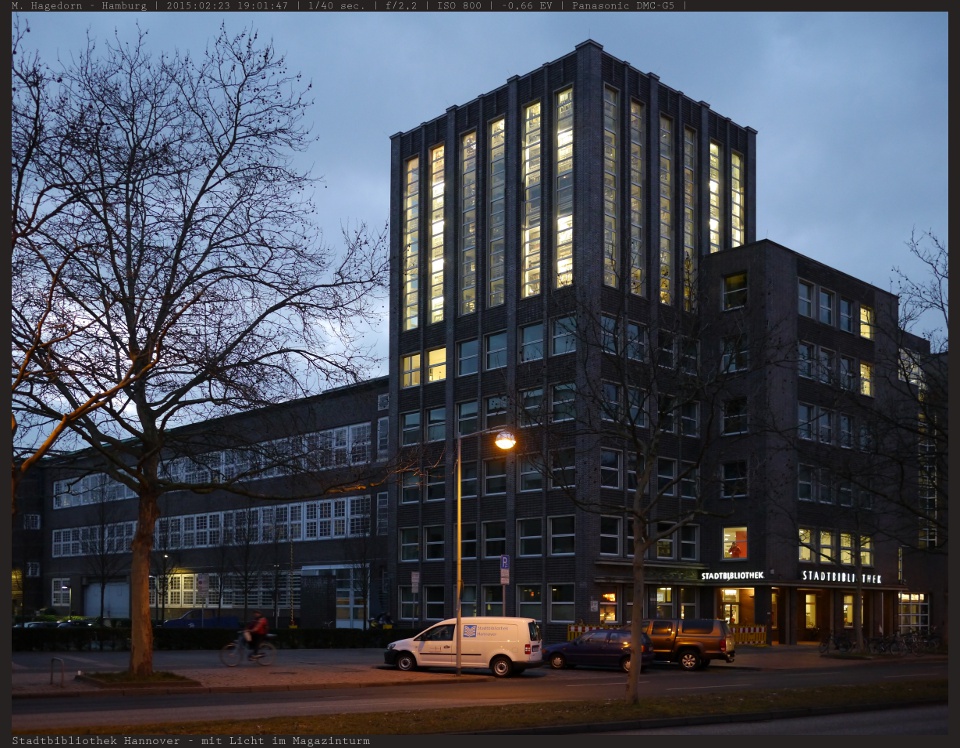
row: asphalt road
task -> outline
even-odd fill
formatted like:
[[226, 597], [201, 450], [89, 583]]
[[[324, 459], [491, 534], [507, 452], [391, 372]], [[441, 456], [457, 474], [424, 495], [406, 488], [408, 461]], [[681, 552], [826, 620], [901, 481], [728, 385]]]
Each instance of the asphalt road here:
[[[396, 684], [385, 687], [374, 687], [250, 693], [226, 692], [160, 695], [114, 695], [107, 692], [85, 697], [13, 699], [12, 729], [19, 731], [66, 728], [107, 724], [118, 726], [162, 722], [246, 719], [256, 716], [289, 716], [355, 712], [401, 712], [415, 709], [584, 699], [615, 699], [623, 697], [626, 675], [619, 672], [581, 669], [557, 671], [543, 669], [531, 670], [513, 679], [488, 679], [430, 684]], [[867, 667], [794, 671], [764, 671], [717, 667], [691, 674], [670, 666], [650, 667], [641, 677], [641, 694], [658, 695], [719, 691], [806, 687], [825, 683], [854, 685], [889, 680], [900, 683], [910, 678], [947, 678], [947, 662], [920, 660], [910, 663], [874, 663]], [[243, 678], [243, 670], [237, 670], [238, 680]]]

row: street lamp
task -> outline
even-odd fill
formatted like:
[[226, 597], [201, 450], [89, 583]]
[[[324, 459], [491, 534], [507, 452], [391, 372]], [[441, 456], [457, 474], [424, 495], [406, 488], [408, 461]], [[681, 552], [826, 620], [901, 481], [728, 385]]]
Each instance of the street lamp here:
[[[456, 611], [456, 675], [461, 676], [462, 630], [461, 622], [462, 618], [462, 523], [462, 443], [463, 435], [458, 433], [457, 440], [456, 474], [457, 526], [456, 538], [457, 580]], [[501, 450], [508, 451], [516, 445], [516, 438], [511, 431], [504, 429], [488, 429], [473, 433], [479, 436], [483, 434], [497, 432], [495, 443]], [[506, 601], [503, 601], [505, 611]]]

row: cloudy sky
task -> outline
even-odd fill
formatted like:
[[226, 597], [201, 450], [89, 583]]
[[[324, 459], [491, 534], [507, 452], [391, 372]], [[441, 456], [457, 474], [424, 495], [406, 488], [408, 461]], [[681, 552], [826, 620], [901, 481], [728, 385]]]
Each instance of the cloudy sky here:
[[[390, 136], [414, 127], [569, 52], [588, 38], [600, 43], [607, 52], [690, 97], [708, 102], [717, 113], [758, 131], [757, 239], [767, 238], [891, 291], [895, 267], [919, 273], [904, 247], [913, 232], [930, 231], [947, 243], [948, 13], [548, 13], [323, 13], [188, 14], [176, 13], [27, 13], [31, 33], [26, 41], [48, 60], [68, 59], [82, 46], [84, 30], [99, 40], [115, 33], [130, 40], [137, 23], [149, 32], [149, 44], [157, 50], [201, 50], [223, 22], [229, 31], [253, 27], [314, 84], [313, 128], [320, 137], [306, 162], [325, 186], [316, 193], [326, 239], [337, 242], [342, 225], [387, 223], [389, 200]], [[386, 321], [367, 338], [386, 357]]]

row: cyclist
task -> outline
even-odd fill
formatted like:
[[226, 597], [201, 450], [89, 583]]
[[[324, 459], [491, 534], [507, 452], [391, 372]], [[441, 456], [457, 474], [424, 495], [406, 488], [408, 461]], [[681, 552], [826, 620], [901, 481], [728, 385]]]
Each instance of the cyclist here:
[[250, 635], [247, 639], [250, 651], [248, 659], [253, 660], [260, 657], [259, 649], [260, 645], [267, 635], [268, 631], [268, 619], [258, 610], [253, 613], [253, 618], [246, 628]]

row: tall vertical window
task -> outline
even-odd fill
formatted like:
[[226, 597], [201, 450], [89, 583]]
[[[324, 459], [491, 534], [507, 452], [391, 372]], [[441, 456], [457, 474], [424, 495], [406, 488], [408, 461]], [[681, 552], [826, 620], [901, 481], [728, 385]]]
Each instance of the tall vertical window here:
[[860, 305], [860, 336], [867, 339], [873, 339], [874, 335], [874, 330], [875, 318], [873, 309], [865, 305]]
[[474, 131], [463, 136], [461, 140], [461, 227], [459, 281], [459, 309], [461, 315], [476, 312], [476, 263], [477, 259], [476, 242], [476, 204], [477, 176], [476, 167], [477, 137]]
[[860, 366], [860, 393], [863, 395], [873, 397], [872, 375], [873, 369], [872, 364], [862, 361], [861, 361]]
[[444, 204], [445, 194], [444, 171], [445, 167], [444, 146], [440, 145], [431, 150], [431, 167], [430, 270], [430, 323], [435, 323], [443, 320], [444, 304]]
[[644, 163], [643, 140], [643, 104], [631, 100], [630, 119], [630, 270], [630, 293], [643, 296], [644, 267], [643, 248], [643, 167]]
[[427, 352], [427, 382], [443, 381], [446, 377], [446, 348], [437, 348]]
[[819, 296], [819, 318], [820, 322], [829, 325], [833, 325], [834, 319], [834, 294], [821, 288]]
[[531, 325], [525, 326], [520, 329], [520, 361], [525, 362], [542, 359], [544, 350], [543, 345], [543, 323], [536, 323]]
[[521, 285], [520, 292], [521, 298], [527, 298], [539, 294], [541, 286], [541, 245], [540, 240], [542, 200], [541, 171], [541, 115], [540, 102], [526, 106], [524, 111], [523, 152], [522, 176], [524, 193], [523, 200], [522, 233]]
[[731, 246], [736, 247], [744, 244], [744, 232], [745, 218], [743, 160], [741, 154], [731, 151]]
[[709, 244], [711, 253], [718, 251], [722, 248], [722, 227], [721, 223], [722, 209], [722, 189], [723, 179], [721, 146], [712, 140], [709, 146]]
[[479, 346], [477, 338], [471, 340], [463, 341], [457, 344], [458, 357], [457, 372], [458, 377], [477, 373], [478, 369], [478, 348]]
[[725, 310], [740, 308], [746, 305], [748, 293], [748, 277], [746, 272], [742, 272], [723, 277], [723, 288], [722, 292], [723, 308]]
[[556, 218], [555, 253], [555, 288], [564, 287], [573, 284], [573, 169], [574, 147], [573, 89], [569, 88], [556, 95], [556, 152], [555, 156], [556, 170], [555, 202]]
[[813, 307], [814, 285], [801, 280], [798, 283], [798, 314], [807, 317], [813, 317]]
[[404, 206], [403, 277], [403, 330], [409, 330], [418, 327], [419, 291], [419, 158], [409, 159], [406, 166]]
[[604, 284], [614, 287], [619, 287], [620, 264], [617, 225], [618, 221], [618, 167], [619, 145], [618, 139], [619, 125], [619, 109], [618, 92], [605, 86], [603, 106], [604, 147], [603, 165], [604, 169], [603, 199], [604, 207], [604, 228], [603, 251]]
[[487, 335], [485, 339], [485, 370], [491, 370], [505, 367], [507, 362], [507, 353], [506, 349], [507, 343], [507, 332], [500, 332]]
[[673, 207], [672, 200], [673, 168], [673, 124], [671, 119], [661, 115], [660, 122], [659, 185], [659, 205], [660, 227], [659, 254], [659, 294], [660, 302], [666, 304], [671, 303], [673, 291], [672, 264], [673, 256]]
[[852, 333], [854, 321], [854, 302], [850, 299], [841, 297], [839, 301], [839, 325], [841, 330]]
[[490, 124], [489, 134], [488, 179], [488, 306], [498, 306], [505, 302], [505, 206], [506, 202], [505, 141], [505, 119], [499, 119]]
[[420, 382], [420, 377], [421, 357], [419, 353], [403, 356], [401, 359], [401, 387], [405, 388], [410, 387], [419, 386]]
[[692, 311], [695, 303], [697, 260], [696, 239], [697, 215], [696, 194], [697, 150], [697, 132], [688, 126], [684, 131], [683, 176], [684, 201], [683, 208], [683, 266], [682, 270], [683, 308], [687, 311]]

